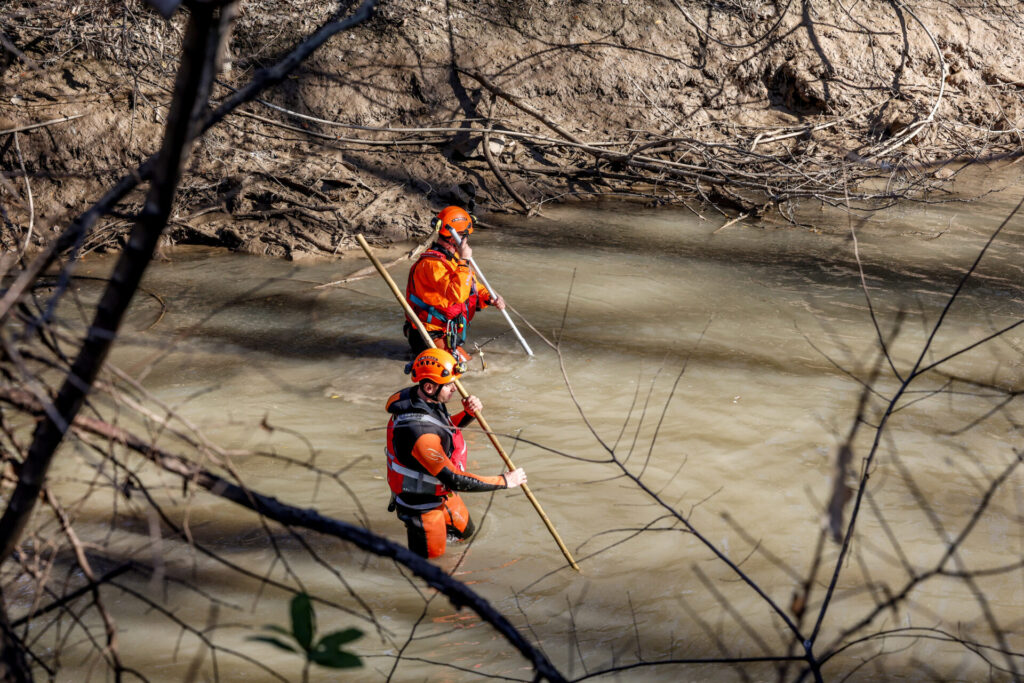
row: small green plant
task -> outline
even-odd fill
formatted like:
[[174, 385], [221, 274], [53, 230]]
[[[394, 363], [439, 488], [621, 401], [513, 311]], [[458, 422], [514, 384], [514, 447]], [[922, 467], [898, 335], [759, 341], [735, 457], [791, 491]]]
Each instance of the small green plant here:
[[342, 646], [363, 636], [363, 632], [355, 627], [333, 632], [325, 635], [314, 642], [316, 635], [316, 622], [314, 609], [308, 595], [300, 592], [291, 600], [291, 630], [277, 625], [267, 625], [263, 628], [291, 639], [294, 643], [284, 640], [274, 635], [262, 635], [250, 636], [250, 640], [268, 643], [280, 649], [303, 655], [306, 659], [303, 671], [303, 681], [307, 680], [309, 667], [313, 664], [335, 669], [362, 667], [362, 661], [356, 654], [342, 650]]

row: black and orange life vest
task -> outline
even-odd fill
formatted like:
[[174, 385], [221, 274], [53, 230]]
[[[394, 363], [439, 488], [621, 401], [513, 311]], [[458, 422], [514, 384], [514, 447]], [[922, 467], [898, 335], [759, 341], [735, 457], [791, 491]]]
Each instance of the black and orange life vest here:
[[443, 404], [427, 402], [418, 397], [415, 386], [403, 390], [389, 406], [390, 418], [388, 422], [386, 439], [387, 479], [389, 487], [405, 506], [414, 509], [430, 509], [437, 506], [442, 498], [452, 492], [435, 477], [429, 474], [412, 454], [412, 447], [423, 433], [432, 433], [439, 437], [444, 453], [460, 472], [464, 472], [467, 458], [467, 448], [460, 428], [455, 425]]

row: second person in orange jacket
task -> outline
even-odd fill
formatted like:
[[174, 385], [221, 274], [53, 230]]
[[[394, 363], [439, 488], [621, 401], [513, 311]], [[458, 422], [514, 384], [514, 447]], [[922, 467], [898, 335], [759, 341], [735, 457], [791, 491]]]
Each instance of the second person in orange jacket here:
[[[492, 305], [503, 311], [505, 303], [501, 296], [494, 296], [476, 280], [469, 264], [472, 253], [468, 238], [473, 230], [473, 218], [464, 209], [449, 205], [438, 214], [433, 224], [438, 231], [438, 240], [423, 253], [410, 270], [406, 290], [406, 299], [438, 347], [449, 351], [463, 362], [469, 357], [461, 347], [465, 341], [470, 322], [477, 311]], [[404, 328], [412, 353], [416, 355], [427, 347], [415, 325], [407, 320]], [[457, 246], [451, 232], [456, 232], [461, 241]]]

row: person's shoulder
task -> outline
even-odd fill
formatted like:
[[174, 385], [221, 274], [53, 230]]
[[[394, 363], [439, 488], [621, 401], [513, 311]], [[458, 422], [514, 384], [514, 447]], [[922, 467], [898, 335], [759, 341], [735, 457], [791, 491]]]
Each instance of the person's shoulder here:
[[412, 408], [413, 398], [410, 390], [415, 389], [415, 385], [411, 387], [407, 387], [391, 395], [387, 400], [386, 405], [386, 409], [388, 413], [397, 414], [407, 412]]
[[452, 269], [456, 262], [442, 253], [436, 253], [424, 252], [414, 264], [413, 269], [418, 273], [444, 273]]

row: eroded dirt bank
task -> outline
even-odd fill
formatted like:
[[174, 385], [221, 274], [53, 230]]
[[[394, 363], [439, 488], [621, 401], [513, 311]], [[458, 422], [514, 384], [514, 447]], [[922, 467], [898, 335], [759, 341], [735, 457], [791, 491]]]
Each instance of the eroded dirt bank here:
[[[359, 231], [379, 240], [423, 237], [429, 230], [429, 216], [448, 202], [469, 205], [484, 219], [489, 211], [541, 211], [545, 202], [625, 195], [651, 202], [704, 204], [787, 219], [796, 203], [843, 201], [848, 187], [864, 206], [942, 190], [943, 182], [967, 161], [1020, 152], [1024, 85], [1024, 25], [1017, 3], [890, 2], [830, 3], [741, 0], [713, 3], [673, 0], [584, 2], [572, 0], [381, 1], [371, 21], [336, 36], [261, 102], [245, 105], [208, 133], [196, 148], [168, 234], [169, 242], [215, 244], [248, 252], [293, 258], [341, 254]], [[0, 151], [4, 249], [46, 240], [158, 148], [185, 22], [183, 11], [167, 22], [138, 0], [106, 0], [89, 3], [11, 0], [0, 9]], [[216, 98], [246, 83], [328, 19], [338, 5], [324, 1], [243, 0]], [[142, 196], [139, 190], [89, 236], [85, 249], [117, 248]]]

